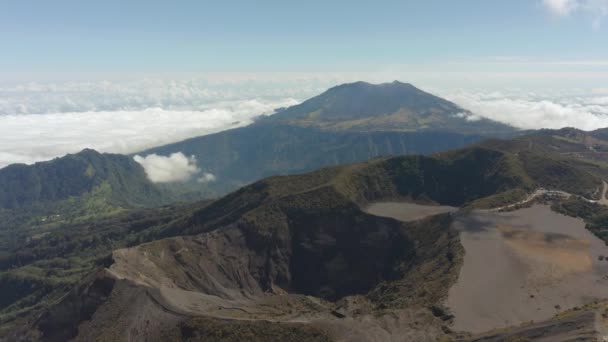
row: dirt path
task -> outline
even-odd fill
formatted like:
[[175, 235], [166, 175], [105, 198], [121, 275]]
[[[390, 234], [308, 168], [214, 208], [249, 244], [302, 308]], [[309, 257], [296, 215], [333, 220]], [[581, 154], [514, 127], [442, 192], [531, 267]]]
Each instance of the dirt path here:
[[[573, 196], [573, 195], [567, 192], [559, 190], [549, 190], [540, 188], [536, 190], [532, 193], [527, 196], [524, 200], [514, 203], [500, 207], [490, 209], [490, 211], [501, 211], [517, 207], [518, 206], [526, 204], [541, 196], [552, 194], [566, 198]], [[592, 203], [597, 203], [603, 205], [608, 206], [608, 198], [605, 197], [608, 191], [608, 184], [606, 181], [602, 181], [603, 185], [603, 189], [599, 200], [593, 200], [580, 196], [578, 197], [583, 200]]]
[[605, 181], [603, 181], [603, 188], [600, 200], [597, 202], [600, 204], [608, 206], [608, 199], [606, 198], [606, 194], [608, 190], [608, 183]]
[[496, 212], [509, 209], [518, 206], [526, 204], [530, 202], [538, 197], [547, 193], [547, 190], [541, 189], [537, 189], [532, 193], [527, 196], [524, 200], [514, 203], [500, 207], [490, 209], [490, 211], [494, 211]]

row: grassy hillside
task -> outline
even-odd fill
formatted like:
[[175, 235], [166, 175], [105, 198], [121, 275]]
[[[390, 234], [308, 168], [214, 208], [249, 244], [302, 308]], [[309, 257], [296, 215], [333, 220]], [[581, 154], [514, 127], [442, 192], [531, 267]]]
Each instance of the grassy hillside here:
[[[262, 206], [275, 205], [282, 207], [297, 199], [296, 206], [314, 206], [315, 210], [330, 210], [346, 200], [359, 205], [382, 199], [398, 199], [458, 206], [492, 207], [514, 202], [539, 187], [564, 190], [582, 196], [598, 195], [605, 170], [597, 165], [574, 158], [524, 151], [515, 151], [511, 148], [496, 148], [494, 142], [488, 142], [489, 148], [485, 144], [430, 156], [408, 156], [376, 159], [365, 163], [349, 164], [331, 168], [326, 168], [302, 175], [272, 177], [245, 187], [214, 202], [187, 222], [181, 222], [171, 234], [177, 235], [204, 232], [232, 222], [247, 213], [257, 210]], [[300, 200], [304, 195], [311, 196], [308, 201]]]
[[[112, 154], [102, 154], [92, 150], [84, 150], [79, 153], [32, 165], [14, 164], [0, 170], [0, 234], [11, 232], [17, 236], [22, 229], [37, 229], [42, 233], [64, 223], [114, 214], [126, 209], [156, 206], [174, 200], [175, 196], [166, 189], [159, 188], [148, 180], [142, 167], [128, 156]], [[15, 241], [12, 237], [9, 242]]]
[[37, 227], [15, 231], [3, 231], [0, 247], [0, 288], [4, 294], [0, 303], [0, 336], [13, 326], [22, 324], [23, 320], [31, 319], [39, 312], [56, 302], [71, 288], [97, 269], [106, 266], [110, 260], [110, 252], [115, 249], [139, 244], [153, 239], [164, 227], [177, 218], [190, 215], [194, 209], [206, 205], [206, 201], [195, 205], [172, 206], [149, 209], [126, 210], [116, 214], [90, 218], [72, 222], [64, 221], [56, 222], [54, 229], [46, 230]]
[[[100, 259], [106, 257], [111, 249], [126, 245], [142, 230], [151, 225], [130, 210], [137, 208], [157, 206], [173, 199], [172, 195], [156, 186], [148, 180], [142, 167], [126, 155], [102, 154], [92, 150], [85, 150], [79, 153], [32, 165], [11, 165], [0, 170], [0, 286], [5, 294], [0, 301], [0, 323], [13, 320], [41, 309], [61, 296], [67, 289], [93, 270]], [[147, 213], [155, 225], [162, 223], [167, 213], [159, 209]]]
[[177, 151], [195, 156], [201, 169], [216, 175], [217, 181], [204, 185], [207, 189], [219, 194], [224, 194], [259, 179], [275, 175], [293, 174], [312, 171], [317, 168], [364, 161], [382, 156], [412, 154], [430, 154], [470, 144], [481, 140], [482, 136], [448, 132], [328, 132], [316, 128], [269, 124], [254, 124], [254, 125], [196, 138], [142, 152], [143, 155], [152, 153], [167, 155]]
[[[418, 155], [376, 159], [365, 163], [348, 164], [293, 176], [276, 176], [254, 183], [213, 202], [122, 214], [104, 219], [91, 218], [83, 222], [63, 223], [61, 228], [36, 237], [30, 236], [14, 246], [4, 246], [5, 252], [0, 260], [3, 270], [0, 276], [2, 287], [9, 290], [0, 312], [3, 322], [21, 322], [60, 298], [71, 287], [92, 271], [106, 265], [108, 253], [113, 249], [153, 241], [133, 249], [149, 258], [166, 250], [179, 251], [179, 267], [173, 264], [173, 257], [153, 260], [169, 278], [202, 291], [207, 270], [196, 265], [204, 260], [240, 274], [233, 277], [227, 273], [218, 273], [213, 277], [227, 277], [222, 283], [255, 293], [269, 291], [276, 285], [287, 290], [335, 301], [347, 296], [362, 295], [377, 308], [401, 308], [422, 303], [439, 303], [457, 274], [460, 252], [456, 234], [449, 229], [450, 217], [446, 215], [413, 224], [404, 224], [366, 214], [360, 208], [368, 203], [381, 200], [399, 200], [473, 207], [494, 207], [516, 202], [538, 187], [555, 188], [586, 196], [598, 192], [604, 170], [596, 164], [558, 154], [539, 153], [525, 147], [517, 140], [510, 143], [491, 141], [468, 148], [429, 156]], [[197, 237], [190, 238], [200, 234], [212, 234], [213, 244], [224, 247], [205, 257]], [[233, 255], [247, 255], [246, 269], [234, 263]]]
[[594, 203], [590, 203], [586, 201], [577, 199], [571, 199], [569, 200], [554, 204], [552, 208], [554, 210], [570, 216], [582, 218], [586, 223], [586, 228], [602, 240], [608, 245], [608, 207]]
[[107, 185], [112, 190], [109, 194], [108, 201], [113, 204], [127, 206], [156, 204], [160, 202], [161, 193], [153, 184], [148, 181], [142, 167], [130, 158], [121, 155], [103, 154], [87, 149], [79, 153], [32, 165], [12, 164], [0, 170], [0, 208], [9, 209], [15, 209], [39, 203], [54, 202], [80, 196], [92, 192], [97, 188]]
[[477, 144], [476, 146], [497, 150], [516, 156], [529, 175], [542, 187], [562, 190], [590, 198], [597, 198], [599, 194], [598, 182], [602, 179], [608, 179], [608, 164], [605, 160], [604, 152], [597, 151], [598, 147], [590, 146], [588, 137], [595, 133], [568, 128], [557, 130], [542, 130], [534, 132], [509, 140], [490, 139]]

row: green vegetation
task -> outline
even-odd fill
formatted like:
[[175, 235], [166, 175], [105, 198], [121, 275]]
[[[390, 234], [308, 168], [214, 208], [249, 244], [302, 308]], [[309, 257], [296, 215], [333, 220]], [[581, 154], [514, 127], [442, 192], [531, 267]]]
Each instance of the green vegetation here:
[[[173, 200], [173, 196], [149, 182], [141, 166], [127, 156], [98, 153], [92, 150], [85, 150], [80, 153], [32, 165], [12, 165], [0, 170], [0, 286], [3, 290], [3, 296], [0, 302], [0, 323], [4, 329], [8, 326], [6, 322], [18, 320], [44, 308], [61, 297], [69, 288], [80, 281], [95, 268], [101, 266], [100, 260], [107, 257], [112, 249], [144, 240], [139, 234], [151, 226], [161, 224], [165, 217], [172, 217], [163, 209], [138, 212], [131, 209], [154, 206]], [[146, 212], [151, 219], [147, 222], [140, 222], [141, 212]]]
[[0, 247], [5, 244], [14, 245], [16, 240], [38, 237], [61, 225], [115, 214], [126, 209], [158, 206], [175, 200], [175, 196], [164, 189], [159, 188], [148, 180], [142, 167], [127, 156], [98, 153], [92, 150], [84, 150], [79, 153], [32, 165], [14, 164], [0, 170], [0, 237]]
[[107, 199], [112, 204], [126, 206], [157, 205], [161, 203], [162, 193], [148, 180], [142, 167], [130, 158], [122, 155], [102, 154], [92, 150], [84, 150], [79, 153], [32, 165], [14, 164], [0, 170], [0, 208], [11, 209], [21, 208], [37, 204], [42, 204], [64, 200], [90, 193], [95, 189], [103, 185], [109, 186], [112, 190]]
[[47, 308], [59, 300], [74, 286], [79, 283], [88, 275], [111, 262], [110, 256], [111, 250], [130, 246], [153, 240], [159, 236], [161, 231], [177, 218], [189, 215], [194, 209], [206, 205], [207, 201], [194, 205], [178, 205], [149, 209], [123, 210], [112, 214], [96, 215], [70, 220], [59, 220], [44, 226], [21, 227], [19, 231], [0, 231], [2, 244], [0, 251], [0, 288], [4, 289], [0, 306], [0, 336], [12, 327], [21, 324], [37, 313]]
[[450, 102], [422, 91], [411, 85], [397, 82], [375, 85], [361, 82], [336, 86], [298, 105], [283, 110], [271, 116], [261, 117], [252, 125], [155, 148], [139, 153], [167, 155], [177, 152], [195, 156], [201, 168], [218, 176], [218, 181], [202, 185], [192, 182], [191, 187], [201, 188], [210, 193], [223, 195], [240, 187], [268, 176], [307, 172], [323, 167], [366, 161], [378, 157], [419, 154], [425, 155], [465, 146], [479, 141], [486, 137], [505, 137], [517, 134], [514, 128], [489, 120], [470, 121], [463, 117], [465, 110]]
[[302, 341], [323, 342], [327, 342], [331, 341], [327, 334], [319, 329], [308, 325], [304, 323], [284, 323], [261, 321], [233, 321], [208, 318], [193, 318], [184, 322], [180, 323], [178, 328], [166, 333], [162, 338], [167, 341], [198, 341], [221, 342], [238, 342], [242, 341], [261, 342], [297, 342]]
[[553, 204], [552, 209], [569, 216], [582, 218], [586, 223], [586, 228], [599, 238], [602, 239], [608, 246], [608, 207], [596, 203], [592, 203], [578, 198], [572, 198], [572, 199]]
[[[170, 237], [198, 234], [213, 231], [238, 230], [245, 238], [245, 243], [263, 258], [271, 258], [274, 273], [258, 272], [260, 284], [278, 284], [290, 290], [331, 300], [354, 294], [364, 295], [380, 309], [390, 309], [425, 303], [438, 305], [457, 275], [463, 252], [455, 234], [449, 229], [450, 215], [440, 216], [414, 224], [403, 224], [365, 214], [359, 207], [378, 200], [403, 200], [468, 207], [489, 208], [514, 203], [539, 187], [558, 189], [589, 197], [596, 195], [607, 170], [596, 163], [535, 147], [541, 143], [572, 149], [573, 142], [542, 133], [508, 141], [490, 140], [468, 148], [426, 156], [419, 155], [376, 159], [363, 163], [331, 167], [300, 175], [271, 177], [242, 188], [216, 201], [146, 209], [165, 200], [164, 192], [148, 182], [140, 167], [127, 157], [102, 155], [90, 152], [31, 167], [21, 180], [0, 171], [0, 183], [17, 192], [20, 182], [34, 181], [38, 184], [17, 197], [16, 193], [2, 197], [6, 207], [0, 208], [0, 286], [5, 294], [0, 302], [0, 323], [5, 331], [24, 323], [60, 300], [89, 274], [109, 264], [112, 250]], [[589, 229], [607, 241], [608, 212], [592, 204], [573, 201], [560, 203], [560, 211], [586, 218]], [[306, 154], [301, 146], [280, 152], [306, 161], [292, 168], [330, 161], [315, 159], [318, 154]], [[263, 157], [259, 163], [269, 162], [269, 168], [258, 172], [264, 173], [289, 164], [287, 159], [269, 161]], [[350, 145], [344, 135], [344, 150], [362, 157], [368, 152], [357, 153], [358, 144]], [[64, 174], [79, 181], [60, 191]], [[242, 172], [259, 169], [253, 154], [249, 167], [239, 164]], [[379, 134], [379, 141], [365, 147], [369, 151], [391, 139]], [[338, 156], [330, 148], [322, 154], [329, 159]], [[400, 146], [401, 135], [385, 146]], [[277, 155], [277, 150], [268, 150], [268, 155]], [[310, 242], [328, 244], [320, 248]], [[293, 147], [302, 142], [296, 136]], [[357, 253], [365, 247], [369, 254]], [[285, 264], [285, 254], [292, 258]]]

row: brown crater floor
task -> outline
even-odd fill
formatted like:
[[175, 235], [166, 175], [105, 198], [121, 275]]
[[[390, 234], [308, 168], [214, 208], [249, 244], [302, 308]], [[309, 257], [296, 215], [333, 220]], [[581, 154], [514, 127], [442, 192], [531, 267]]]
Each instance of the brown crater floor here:
[[449, 206], [444, 206], [424, 205], [412, 203], [400, 202], [377, 202], [369, 205], [364, 209], [365, 212], [377, 216], [393, 218], [404, 222], [417, 220], [434, 215], [457, 211], [458, 208]]
[[503, 327], [521, 324], [525, 322], [547, 320], [560, 311], [590, 303], [597, 299], [608, 298], [608, 261], [599, 259], [608, 255], [608, 249], [603, 242], [585, 229], [583, 221], [553, 212], [546, 205], [536, 205], [530, 208], [504, 213], [477, 211], [458, 217], [455, 222], [455, 228], [459, 230], [461, 241], [465, 249], [464, 263], [457, 282], [450, 290], [446, 303], [456, 317], [452, 329], [477, 333]]

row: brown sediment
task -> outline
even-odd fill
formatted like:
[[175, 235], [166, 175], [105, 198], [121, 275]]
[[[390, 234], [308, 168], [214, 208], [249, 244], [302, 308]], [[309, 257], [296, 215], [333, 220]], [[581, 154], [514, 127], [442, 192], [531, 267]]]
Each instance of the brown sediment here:
[[455, 317], [453, 329], [477, 333], [503, 327], [518, 325], [526, 322], [548, 320], [559, 311], [584, 305], [597, 299], [608, 298], [608, 262], [601, 260], [601, 256], [608, 255], [608, 249], [604, 243], [585, 229], [583, 221], [552, 212], [548, 206], [536, 205], [532, 207], [507, 213], [496, 213], [484, 211], [475, 211], [456, 220], [455, 226], [460, 232], [461, 242], [465, 249], [464, 263], [457, 282], [450, 290], [447, 303]]
[[589, 272], [592, 268], [592, 263], [591, 256], [589, 252], [590, 244], [588, 240], [577, 239], [566, 235], [558, 234], [552, 234], [523, 230], [518, 230], [506, 225], [498, 225], [497, 229], [502, 235], [507, 245], [515, 251], [517, 255], [527, 260], [530, 265], [535, 265], [540, 269], [544, 268], [545, 273], [550, 273], [552, 277], [559, 278], [577, 272]]

